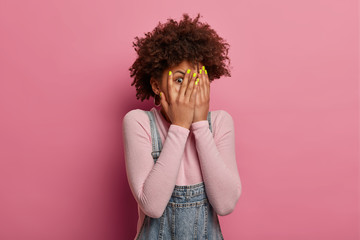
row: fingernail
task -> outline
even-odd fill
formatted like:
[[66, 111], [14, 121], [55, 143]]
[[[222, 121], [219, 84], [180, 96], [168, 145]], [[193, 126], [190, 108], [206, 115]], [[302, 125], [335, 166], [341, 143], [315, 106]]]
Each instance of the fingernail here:
[[196, 75], [196, 71], [193, 75], [194, 78]]
[[207, 70], [205, 70], [205, 74], [207, 74]]
[[160, 98], [162, 96], [162, 92], [160, 92], [159, 96], [160, 94]]
[[198, 83], [198, 79], [199, 80], [198, 78], [196, 82], [195, 80], [195, 85], [199, 84]]
[[202, 73], [202, 69], [200, 69], [199, 73], [201, 74]]
[[171, 73], [173, 72], [169, 71], [169, 75], [173, 74]]
[[205, 70], [205, 66], [203, 66], [202, 69]]
[[187, 73], [190, 73], [191, 70], [189, 69], [188, 68]]

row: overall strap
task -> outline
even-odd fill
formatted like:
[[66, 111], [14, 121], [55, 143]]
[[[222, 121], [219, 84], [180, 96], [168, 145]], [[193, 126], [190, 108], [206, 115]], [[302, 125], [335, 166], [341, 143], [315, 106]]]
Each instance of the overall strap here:
[[[155, 164], [158, 158], [159, 158], [162, 147], [162, 144], [159, 132], [157, 127], [156, 124], [154, 113], [150, 111], [145, 111], [147, 114], [149, 118], [150, 122], [150, 126], [152, 143], [152, 152], [151, 154], [154, 160], [154, 162]], [[211, 117], [211, 113], [209, 110], [207, 117], [207, 119], [209, 123], [209, 128], [212, 133]]]
[[209, 124], [209, 128], [212, 133], [211, 117], [211, 113], [209, 110], [207, 117]]
[[151, 154], [154, 160], [154, 164], [155, 163], [159, 156], [162, 148], [162, 144], [160, 136], [158, 129], [156, 125], [155, 117], [152, 111], [146, 111], [150, 121], [151, 136], [152, 142], [152, 152]]

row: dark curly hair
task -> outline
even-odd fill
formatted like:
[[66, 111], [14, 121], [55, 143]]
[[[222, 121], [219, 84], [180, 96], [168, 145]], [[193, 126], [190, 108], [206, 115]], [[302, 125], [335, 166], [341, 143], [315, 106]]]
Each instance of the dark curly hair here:
[[223, 76], [231, 76], [226, 61], [230, 64], [230, 59], [228, 58], [229, 44], [222, 38], [206, 23], [199, 22], [200, 14], [192, 20], [187, 13], [183, 13], [183, 19], [179, 22], [169, 18], [165, 24], [159, 23], [157, 27], [151, 32], [146, 33], [144, 38], [135, 37], [133, 44], [138, 57], [129, 69], [131, 73], [130, 76], [135, 78], [131, 85], [135, 84], [136, 90], [136, 98], [142, 101], [154, 95], [150, 82], [151, 76], [160, 82], [164, 70], [177, 65], [186, 60], [193, 64], [200, 62], [204, 65], [207, 70], [210, 82]]

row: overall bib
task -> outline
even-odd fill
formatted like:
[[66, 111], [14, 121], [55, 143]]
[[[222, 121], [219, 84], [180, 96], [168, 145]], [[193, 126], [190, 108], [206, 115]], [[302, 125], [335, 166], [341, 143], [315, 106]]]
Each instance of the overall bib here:
[[[200, 240], [204, 239], [211, 240], [217, 240], [224, 239], [221, 230], [218, 217], [216, 213], [207, 198], [204, 182], [198, 183], [199, 184], [181, 186], [175, 185], [172, 195], [163, 214], [160, 218], [152, 218], [146, 215], [137, 237], [136, 240], [153, 240], [157, 239], [172, 240], [186, 240], [195, 239]], [[155, 117], [151, 111], [146, 111], [150, 120], [152, 143], [152, 153], [151, 153], [155, 163], [159, 156], [162, 148], [162, 144], [158, 129], [155, 121]], [[210, 131], [212, 132], [210, 111], [207, 117], [209, 124]]]

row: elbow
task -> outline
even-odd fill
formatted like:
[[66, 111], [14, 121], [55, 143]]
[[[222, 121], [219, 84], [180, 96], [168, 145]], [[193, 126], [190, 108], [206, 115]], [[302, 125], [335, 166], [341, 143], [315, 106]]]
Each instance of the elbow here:
[[216, 211], [218, 215], [223, 216], [224, 216], [228, 215], [234, 211], [236, 204], [235, 202], [235, 204], [231, 204], [230, 206], [230, 204], [227, 206], [222, 206], [222, 207], [217, 209]]
[[232, 200], [233, 201], [230, 201], [226, 204], [222, 204], [221, 207], [217, 208], [216, 211], [219, 216], [224, 216], [228, 215], [234, 211], [237, 203], [241, 195], [241, 184], [240, 184], [236, 191], [234, 196]]
[[142, 207], [141, 208], [145, 215], [146, 215], [152, 218], [160, 218], [163, 214], [164, 211], [159, 211], [161, 210], [156, 207], [148, 205], [142, 205]]
[[140, 192], [140, 193], [136, 195], [136, 200], [138, 204], [138, 205], [144, 214], [152, 218], [160, 218], [163, 214], [164, 211], [166, 207], [166, 205], [163, 207], [160, 206], [159, 203], [148, 198], [147, 195], [142, 192]]
[[153, 211], [149, 211], [146, 213], [144, 212], [146, 215], [152, 218], [160, 218], [163, 214], [159, 212]]
[[220, 216], [224, 216], [228, 215], [233, 212], [234, 209], [229, 208], [227, 209], [224, 208], [224, 209], [217, 211], [217, 214]]

